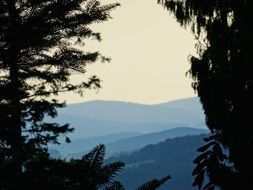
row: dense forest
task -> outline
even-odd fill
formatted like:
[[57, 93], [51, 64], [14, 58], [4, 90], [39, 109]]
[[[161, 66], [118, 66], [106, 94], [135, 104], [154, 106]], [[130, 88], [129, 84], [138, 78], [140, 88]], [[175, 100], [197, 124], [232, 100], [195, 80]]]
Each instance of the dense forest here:
[[144, 134], [130, 134], [126, 133], [118, 134], [119, 133], [104, 136], [100, 136], [74, 140], [70, 143], [63, 143], [59, 145], [51, 146], [50, 145], [51, 149], [49, 149], [54, 155], [58, 155], [63, 157], [67, 157], [80, 158], [91, 149], [98, 144], [102, 143], [106, 145], [106, 157], [113, 156], [117, 154], [123, 153], [128, 153], [137, 150], [146, 146], [146, 145], [153, 144], [163, 141], [169, 138], [181, 137], [183, 136], [192, 135], [207, 134], [208, 130], [199, 129], [186, 127], [178, 127], [176, 128], [170, 129], [152, 133]]
[[[251, 23], [253, 16], [252, 8], [253, 4], [252, 0], [208, 0], [204, 1], [188, 0], [158, 0], [169, 12], [173, 14], [178, 22], [184, 27], [190, 27], [198, 42], [196, 43], [197, 55], [190, 57], [191, 68], [188, 73], [193, 79], [192, 86], [199, 96], [205, 112], [207, 125], [213, 134], [206, 141], [206, 145], [199, 149], [201, 154], [195, 159], [196, 167], [193, 173], [196, 177], [194, 183], [200, 189], [213, 189], [216, 187], [223, 189], [252, 189], [253, 186], [251, 181], [252, 177], [253, 163], [252, 151], [253, 141], [252, 115], [253, 111], [253, 68], [252, 46], [253, 40], [253, 26]], [[203, 188], [204, 175], [208, 176], [209, 183]]]
[[[110, 12], [120, 4], [116, 3], [103, 5], [98, 0], [12, 0], [0, 0], [0, 7], [0, 125], [0, 190], [35, 189], [64, 189], [68, 190], [89, 189], [124, 189], [120, 183], [114, 180], [115, 175], [121, 170], [124, 165], [121, 161], [103, 165], [105, 150], [103, 145], [96, 146], [92, 151], [86, 154], [80, 159], [73, 160], [54, 159], [49, 156], [48, 149], [48, 143], [57, 144], [59, 137], [65, 137], [65, 141], [71, 143], [71, 139], [66, 135], [74, 130], [68, 123], [64, 124], [48, 121], [45, 117], [55, 118], [57, 114], [57, 109], [65, 106], [65, 102], [61, 102], [58, 97], [59, 93], [71, 91], [82, 96], [86, 89], [97, 89], [101, 87], [99, 78], [93, 76], [76, 83], [70, 80], [74, 74], [85, 75], [87, 66], [97, 61], [106, 62], [110, 60], [95, 50], [92, 52], [81, 49], [87, 39], [101, 40], [100, 34], [95, 32], [90, 28], [91, 24], [100, 23], [110, 19]], [[160, 179], [155, 179], [140, 186], [140, 190], [150, 188], [155, 189], [168, 180], [170, 176], [166, 176]]]
[[191, 174], [194, 167], [193, 160], [197, 155], [196, 149], [203, 143], [202, 139], [208, 135], [196, 135], [194, 136], [187, 136], [170, 139], [164, 141], [157, 144], [149, 145], [141, 149], [134, 152], [128, 154], [124, 154], [107, 159], [105, 163], [108, 163], [119, 160], [123, 161], [125, 164], [124, 170], [122, 170], [117, 178], [123, 183], [126, 190], [131, 190], [142, 183], [152, 178], [165, 176], [169, 173], [172, 177], [169, 182], [166, 183], [158, 189], [165, 190], [186, 190], [197, 189], [191, 186], [194, 178]]

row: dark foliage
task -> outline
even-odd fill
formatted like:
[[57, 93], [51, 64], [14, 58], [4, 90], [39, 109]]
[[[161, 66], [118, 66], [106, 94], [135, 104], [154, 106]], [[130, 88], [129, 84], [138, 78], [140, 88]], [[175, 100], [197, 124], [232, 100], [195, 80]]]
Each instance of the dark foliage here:
[[124, 190], [124, 188], [122, 184], [118, 181], [115, 181], [115, 182], [110, 185], [110, 186], [105, 189], [107, 190]]
[[[214, 189], [214, 186], [218, 186], [224, 189], [252, 189], [253, 153], [253, 130], [252, 126], [253, 120], [253, 62], [252, 52], [253, 36], [253, 27], [252, 23], [253, 13], [253, 1], [249, 0], [234, 1], [234, 0], [162, 0], [158, 3], [162, 3], [168, 10], [174, 14], [178, 22], [184, 26], [190, 26], [198, 41], [196, 45], [198, 56], [191, 56], [190, 60], [191, 66], [189, 73], [194, 80], [192, 84], [193, 88], [197, 91], [203, 106], [206, 116], [206, 121], [207, 125], [214, 135], [208, 141], [208, 145], [200, 150], [201, 154], [195, 162], [198, 164], [193, 174], [197, 176], [194, 184], [201, 188], [205, 174], [209, 175], [210, 183], [203, 189]], [[227, 152], [228, 158], [225, 157]]]
[[[89, 28], [89, 24], [102, 22], [110, 18], [109, 14], [112, 9], [118, 6], [118, 4], [102, 5], [96, 0], [0, 0], [0, 155], [1, 159], [0, 172], [0, 184], [10, 181], [9, 185], [16, 185], [23, 182], [20, 178], [28, 163], [37, 158], [37, 156], [46, 154], [47, 143], [57, 143], [58, 136], [73, 131], [68, 124], [62, 125], [55, 123], [48, 123], [43, 120], [45, 116], [56, 117], [57, 113], [56, 108], [64, 107], [64, 103], [60, 102], [56, 99], [53, 99], [51, 95], [57, 95], [61, 92], [72, 91], [82, 94], [84, 89], [95, 88], [100, 88], [100, 82], [98, 78], [94, 76], [88, 79], [83, 78], [80, 84], [73, 84], [70, 80], [70, 76], [74, 74], [83, 74], [87, 65], [92, 63], [99, 59], [108, 60], [97, 52], [85, 52], [77, 46], [84, 45], [84, 40], [88, 38], [92, 38], [100, 40], [100, 35]], [[70, 141], [66, 136], [66, 142]]]
[[[125, 164], [121, 162], [114, 162], [110, 164], [104, 165], [105, 145], [99, 145], [79, 160], [72, 160], [52, 159], [47, 152], [47, 143], [58, 143], [58, 136], [73, 131], [68, 124], [62, 125], [43, 121], [45, 116], [56, 117], [57, 113], [56, 109], [65, 105], [56, 99], [52, 99], [52, 94], [55, 98], [61, 92], [73, 91], [82, 95], [85, 89], [100, 88], [100, 81], [95, 75], [88, 80], [82, 79], [80, 84], [73, 84], [69, 78], [74, 74], [84, 74], [86, 66], [98, 60], [105, 61], [110, 60], [96, 52], [83, 52], [84, 40], [88, 38], [100, 40], [100, 34], [92, 32], [88, 25], [105, 21], [110, 17], [109, 12], [120, 4], [101, 5], [98, 0], [0, 0], [0, 128], [0, 190], [13, 190], [22, 189], [31, 190], [35, 189], [42, 190], [48, 189], [61, 190], [73, 190], [124, 189], [120, 182], [112, 180]], [[71, 141], [66, 135], [66, 143]]]
[[106, 165], [103, 164], [105, 149], [104, 145], [97, 146], [80, 160], [72, 160], [68, 161], [59, 159], [52, 159], [48, 157], [48, 154], [37, 154], [35, 159], [25, 164], [26, 169], [19, 178], [19, 183], [11, 183], [11, 181], [5, 181], [3, 185], [4, 185], [4, 189], [20, 189], [21, 186], [23, 188], [21, 189], [32, 190], [36, 189], [41, 190], [49, 189], [60, 190], [81, 190], [86, 189], [88, 190], [107, 189], [113, 184], [115, 184], [114, 178], [124, 165], [122, 162], [116, 162], [110, 163]]
[[172, 177], [169, 176], [166, 176], [160, 179], [154, 179], [145, 183], [146, 184], [141, 185], [137, 190], [156, 190], [158, 188], [168, 180]]

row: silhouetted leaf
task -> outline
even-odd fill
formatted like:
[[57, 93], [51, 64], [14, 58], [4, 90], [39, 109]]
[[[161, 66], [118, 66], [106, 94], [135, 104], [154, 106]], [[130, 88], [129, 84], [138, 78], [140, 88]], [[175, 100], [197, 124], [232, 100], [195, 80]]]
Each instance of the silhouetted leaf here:
[[213, 153], [214, 151], [220, 161], [224, 161], [222, 160], [227, 159], [227, 157], [223, 152], [219, 144], [215, 144], [213, 148]]
[[192, 173], [192, 175], [196, 175], [202, 172], [205, 168], [209, 162], [210, 161], [206, 159], [204, 160], [203, 161], [198, 163], [194, 169]]
[[202, 161], [202, 160], [207, 158], [212, 152], [213, 151], [209, 150], [199, 155], [194, 159], [193, 163], [196, 164]]
[[205, 171], [201, 171], [195, 178], [195, 179], [192, 185], [194, 186], [198, 186], [198, 189], [200, 190], [202, 187], [204, 180]]
[[198, 152], [203, 152], [210, 148], [212, 146], [216, 144], [214, 141], [211, 142], [197, 149]]
[[166, 176], [160, 179], [154, 179], [145, 183], [139, 187], [138, 188], [137, 190], [156, 190], [158, 188], [168, 180], [172, 177], [169, 176]]

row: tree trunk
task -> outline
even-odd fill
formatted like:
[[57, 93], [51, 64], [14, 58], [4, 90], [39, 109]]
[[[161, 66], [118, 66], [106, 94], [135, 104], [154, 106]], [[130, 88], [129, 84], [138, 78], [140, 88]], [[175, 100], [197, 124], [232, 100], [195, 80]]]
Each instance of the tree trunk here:
[[7, 1], [9, 11], [10, 21], [10, 28], [8, 36], [9, 36], [9, 45], [10, 45], [8, 57], [8, 62], [9, 66], [11, 87], [10, 94], [11, 119], [11, 124], [10, 129], [11, 137], [9, 143], [11, 147], [11, 157], [13, 162], [12, 169], [12, 174], [17, 177], [22, 173], [22, 140], [21, 123], [22, 125], [21, 118], [21, 96], [20, 92], [21, 88], [21, 84], [19, 79], [18, 56], [19, 49], [18, 45], [18, 41], [20, 40], [18, 36], [19, 32], [18, 27], [19, 29], [19, 17], [15, 5], [15, 1], [11, 0]]

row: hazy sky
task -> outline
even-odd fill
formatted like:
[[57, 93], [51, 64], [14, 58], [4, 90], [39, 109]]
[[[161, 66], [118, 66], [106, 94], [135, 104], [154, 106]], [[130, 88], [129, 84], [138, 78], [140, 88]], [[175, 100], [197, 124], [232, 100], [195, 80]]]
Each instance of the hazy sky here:
[[[158, 103], [176, 99], [195, 96], [191, 86], [191, 78], [184, 76], [190, 66], [187, 60], [188, 56], [194, 53], [194, 36], [188, 31], [182, 28], [162, 6], [157, 4], [157, 0], [120, 0], [121, 6], [112, 13], [113, 19], [107, 22], [94, 26], [94, 29], [102, 34], [103, 41], [100, 43], [94, 42], [87, 45], [94, 50], [98, 50], [104, 55], [111, 57], [112, 61], [109, 63], [97, 63], [88, 67], [86, 76], [97, 74], [102, 80], [102, 88], [99, 92], [93, 91], [86, 93], [83, 98], [72, 94], [63, 94], [68, 103], [72, 103], [98, 99], [107, 100], [118, 100], [150, 104]], [[72, 79], [78, 81], [83, 78], [79, 76]]]

